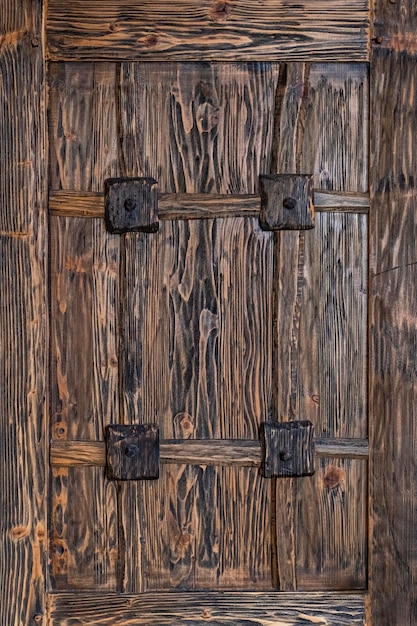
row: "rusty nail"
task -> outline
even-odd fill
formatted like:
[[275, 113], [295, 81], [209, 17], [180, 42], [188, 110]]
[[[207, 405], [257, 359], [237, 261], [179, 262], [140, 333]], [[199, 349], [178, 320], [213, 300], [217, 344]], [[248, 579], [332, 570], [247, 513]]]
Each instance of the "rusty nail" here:
[[290, 197], [286, 197], [283, 201], [283, 205], [285, 209], [292, 210], [296, 207], [296, 201], [295, 199]]
[[377, 44], [381, 44], [383, 40], [382, 36], [377, 36], [372, 40]]
[[31, 45], [34, 47], [38, 47], [39, 45], [39, 39], [37, 38], [32, 38], [31, 41]]

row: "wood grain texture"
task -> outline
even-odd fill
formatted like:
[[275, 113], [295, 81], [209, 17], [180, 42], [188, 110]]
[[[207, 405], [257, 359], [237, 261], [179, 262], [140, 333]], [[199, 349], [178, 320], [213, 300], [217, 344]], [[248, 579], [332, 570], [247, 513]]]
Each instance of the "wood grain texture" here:
[[46, 445], [48, 342], [47, 305], [47, 269], [48, 237], [45, 153], [46, 137], [46, 95], [45, 72], [42, 48], [42, 2], [4, 0], [0, 14], [0, 175], [0, 280], [1, 294], [0, 317], [1, 334], [0, 349], [0, 455], [2, 469], [0, 479], [0, 624], [6, 626], [42, 623], [45, 610], [45, 569], [47, 549], [46, 530]]
[[[260, 209], [260, 196], [256, 194], [241, 194], [237, 196], [222, 194], [166, 194], [159, 194], [158, 205], [158, 217], [162, 220], [187, 219], [209, 219], [229, 217], [258, 217]], [[49, 210], [51, 215], [71, 217], [104, 218], [104, 200], [103, 193], [85, 192], [51, 191], [49, 198]], [[314, 190], [314, 203], [315, 211], [331, 211], [336, 210], [340, 212], [367, 213], [369, 209], [368, 193], [325, 192]]]
[[169, 0], [156, 4], [149, 0], [145, 0], [139, 7], [134, 0], [119, 2], [91, 2], [87, 5], [80, 0], [66, 3], [62, 0], [50, 0], [48, 7], [47, 37], [50, 57], [55, 60], [73, 59], [168, 60], [243, 60], [330, 60], [366, 60], [368, 56], [368, 3], [363, 0], [351, 0], [347, 3], [331, 0], [319, 5], [312, 0], [306, 0], [302, 7], [267, 0], [261, 4], [253, 0], [239, 0], [224, 3], [183, 0]]
[[[88, 437], [102, 438], [104, 425], [118, 418], [118, 383], [117, 332], [119, 241], [105, 232], [104, 224], [77, 219], [53, 218], [51, 226], [52, 357], [51, 380], [51, 437], [60, 440]], [[52, 66], [50, 77], [50, 109], [51, 183], [55, 189], [86, 190], [95, 191], [103, 185], [104, 177], [117, 173], [114, 106], [115, 75], [100, 64], [90, 66]], [[58, 588], [98, 588], [115, 589], [118, 552], [117, 521], [117, 496], [115, 484], [104, 481], [101, 470], [95, 468], [56, 470], [53, 482], [51, 528], [52, 537], [51, 548], [53, 584]]]
[[367, 547], [367, 474], [366, 461], [322, 458], [317, 464], [315, 476], [299, 481], [298, 495], [297, 540], [297, 589], [316, 590], [320, 588], [330, 590], [342, 590], [365, 589], [367, 581], [366, 570], [368, 552]]
[[[371, 85], [373, 120], [371, 128], [371, 199], [372, 203], [370, 243], [371, 273], [370, 347], [371, 481], [371, 536], [369, 621], [373, 625], [383, 621], [394, 625], [413, 624], [417, 619], [417, 555], [415, 539], [417, 490], [416, 481], [416, 333], [417, 325], [416, 286], [417, 282], [415, 237], [417, 196], [415, 188], [417, 161], [415, 151], [415, 117], [417, 113], [416, 83], [417, 79], [415, 48], [405, 42], [400, 51], [392, 41], [385, 50], [375, 46], [371, 67]], [[415, 23], [415, 7], [406, 2], [399, 6], [383, 7], [381, 2], [377, 4], [376, 27], [387, 39], [408, 33]]]
[[209, 592], [179, 593], [173, 594], [147, 594], [141, 598], [128, 595], [122, 596], [108, 595], [96, 596], [77, 594], [54, 594], [51, 598], [50, 614], [51, 626], [69, 626], [75, 624], [86, 626], [138, 626], [172, 626], [183, 623], [195, 626], [203, 626], [208, 623], [215, 625], [244, 626], [249, 623], [253, 626], [301, 626], [312, 623], [323, 624], [330, 626], [362, 626], [364, 622], [364, 597], [360, 594], [336, 594], [332, 593], [320, 594], [295, 594], [249, 593], [228, 592], [214, 594]]
[[299, 377], [297, 393], [299, 415], [315, 423], [315, 434], [320, 437], [367, 437], [367, 217], [363, 215], [343, 214], [333, 212], [316, 215], [316, 227], [306, 239], [305, 254], [304, 289], [300, 304], [301, 310], [299, 333]]
[[[297, 153], [300, 162], [301, 172], [314, 172], [314, 188], [320, 190], [350, 192], [368, 192], [369, 77], [368, 65], [363, 63], [312, 63], [308, 83], [304, 87], [307, 104], [305, 116], [305, 131]], [[300, 97], [302, 93], [302, 85], [295, 83], [292, 87], [295, 93], [292, 97]]]
[[[260, 347], [267, 343], [267, 296], [271, 279], [269, 259], [271, 236], [262, 232], [254, 220], [235, 219], [161, 223], [159, 232], [152, 238], [126, 236], [126, 289], [124, 328], [126, 363], [124, 382], [125, 414], [147, 422], [151, 414], [160, 425], [162, 437], [188, 438], [253, 437], [266, 410], [268, 377], [268, 355], [259, 359]], [[271, 139], [273, 104], [278, 67], [268, 64], [159, 65], [157, 75], [148, 64], [124, 64], [121, 69], [120, 106], [123, 133], [122, 150], [126, 175], [139, 171], [154, 176], [162, 193], [256, 193], [259, 172], [267, 168]], [[238, 586], [247, 584], [249, 575], [254, 586], [269, 585], [268, 524], [254, 516], [252, 502], [261, 499], [268, 517], [268, 495], [255, 470], [249, 469], [180, 466], [162, 467], [160, 483], [144, 486], [145, 588], [177, 587]], [[247, 550], [245, 530], [250, 525], [253, 543]], [[228, 539], [233, 529], [238, 548], [232, 551]], [[227, 489], [236, 495], [231, 501]]]
[[[272, 421], [296, 420], [296, 386], [298, 374], [297, 350], [301, 292], [303, 285], [302, 275], [303, 271], [305, 233], [293, 232], [274, 233], [273, 285], [272, 300], [272, 379], [270, 417]], [[301, 173], [301, 147], [304, 136], [310, 66], [305, 64], [282, 64], [276, 94], [274, 136], [271, 168], [274, 173]], [[273, 481], [272, 494], [274, 511], [272, 531], [273, 541], [272, 561], [273, 565], [274, 585], [282, 591], [296, 590], [295, 535], [295, 497], [296, 483], [294, 479], [283, 481]]]
[[[260, 441], [241, 439], [204, 440], [190, 439], [162, 439], [160, 443], [160, 463], [177, 463], [205, 465], [226, 465], [259, 466], [261, 457]], [[50, 464], [56, 467], [77, 466], [106, 466], [106, 446], [104, 441], [87, 441], [83, 440], [73, 441], [52, 441], [50, 448]], [[368, 454], [367, 440], [342, 438], [326, 438], [315, 440], [315, 454], [319, 457], [367, 458]]]
[[[325, 397], [329, 398], [328, 408], [316, 409], [324, 425], [318, 424], [317, 435], [366, 436], [366, 243], [366, 217], [322, 213], [317, 215], [317, 228], [307, 233], [282, 233], [275, 241], [275, 274], [276, 286], [274, 320], [274, 381], [273, 415], [277, 419], [310, 419], [314, 422], [313, 411], [320, 394], [306, 392], [306, 379], [319, 380], [325, 387]], [[367, 189], [368, 79], [365, 64], [319, 64], [306, 66], [289, 64], [282, 68], [277, 97], [273, 168], [278, 172], [314, 171], [314, 187], [319, 190], [365, 193]], [[301, 486], [277, 484], [277, 535], [279, 582], [282, 589], [295, 589], [297, 584], [294, 558], [296, 537], [295, 522], [296, 492]], [[325, 311], [319, 334], [328, 333], [318, 348], [314, 348], [318, 333], [314, 328], [317, 312], [314, 302]], [[351, 397], [343, 369], [347, 362], [352, 365], [356, 393]], [[320, 353], [324, 363], [334, 364], [324, 377], [323, 364], [315, 363], [311, 356]], [[330, 273], [338, 271], [344, 277], [342, 282]], [[344, 424], [339, 433], [333, 429], [337, 423]], [[322, 292], [328, 280], [328, 294]]]

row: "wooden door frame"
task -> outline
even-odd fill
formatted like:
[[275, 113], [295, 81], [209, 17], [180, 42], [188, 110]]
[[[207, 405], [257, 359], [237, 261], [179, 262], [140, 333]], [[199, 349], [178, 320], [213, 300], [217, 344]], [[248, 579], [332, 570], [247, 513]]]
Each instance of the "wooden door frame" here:
[[[5, 0], [2, 7], [0, 45], [1, 78], [0, 85], [0, 133], [2, 137], [0, 183], [1, 212], [0, 223], [2, 305], [0, 309], [0, 365], [3, 383], [0, 395], [0, 455], [2, 459], [0, 541], [0, 625], [48, 624], [46, 520], [47, 516], [48, 420], [48, 300], [47, 263], [48, 253], [45, 56], [44, 51], [44, 0]], [[370, 245], [370, 347], [369, 370], [370, 410], [370, 571], [367, 605], [367, 624], [410, 626], [417, 618], [417, 557], [412, 524], [417, 522], [414, 511], [417, 489], [415, 476], [414, 407], [417, 402], [416, 374], [417, 272], [414, 258], [417, 196], [415, 190], [417, 156], [413, 155], [413, 133], [417, 111], [417, 47], [414, 33], [417, 21], [411, 0], [390, 3], [376, 2], [370, 59], [371, 86]]]

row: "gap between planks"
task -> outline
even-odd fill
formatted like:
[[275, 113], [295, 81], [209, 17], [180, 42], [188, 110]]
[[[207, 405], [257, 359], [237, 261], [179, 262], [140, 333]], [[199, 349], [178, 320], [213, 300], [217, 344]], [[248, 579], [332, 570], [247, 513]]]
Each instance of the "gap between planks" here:
[[[168, 439], [160, 441], [160, 463], [233, 466], [259, 466], [261, 461], [261, 450], [260, 443], [254, 440], [175, 440]], [[106, 466], [106, 444], [102, 441], [75, 441], [52, 441], [50, 448], [50, 462], [52, 466], [61, 467], [84, 466]], [[366, 459], [368, 455], [368, 443], [366, 439], [340, 438], [321, 438], [315, 440], [315, 456], [320, 457], [332, 457]]]
[[[255, 194], [239, 195], [215, 194], [190, 194], [182, 193], [176, 194], [160, 193], [158, 203], [158, 217], [163, 220], [182, 219], [208, 219], [230, 217], [258, 217], [260, 210], [260, 196]], [[51, 191], [49, 199], [49, 210], [51, 215], [67, 217], [104, 218], [104, 197], [103, 193], [85, 192]], [[316, 212], [331, 211], [357, 213], [369, 213], [369, 198], [367, 193], [357, 193], [314, 191], [314, 204]]]

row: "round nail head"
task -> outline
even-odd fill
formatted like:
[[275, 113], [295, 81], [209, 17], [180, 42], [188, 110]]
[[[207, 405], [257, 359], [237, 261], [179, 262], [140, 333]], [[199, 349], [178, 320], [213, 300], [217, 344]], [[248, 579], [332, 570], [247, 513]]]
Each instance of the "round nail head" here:
[[283, 201], [283, 205], [285, 209], [292, 210], [296, 207], [296, 201], [295, 199], [290, 197], [286, 197]]
[[135, 203], [131, 198], [127, 198], [124, 203], [124, 207], [126, 211], [130, 212], [134, 210], [135, 208]]
[[288, 461], [292, 459], [292, 454], [290, 450], [289, 449], [285, 449], [280, 452], [280, 459], [283, 461]]

